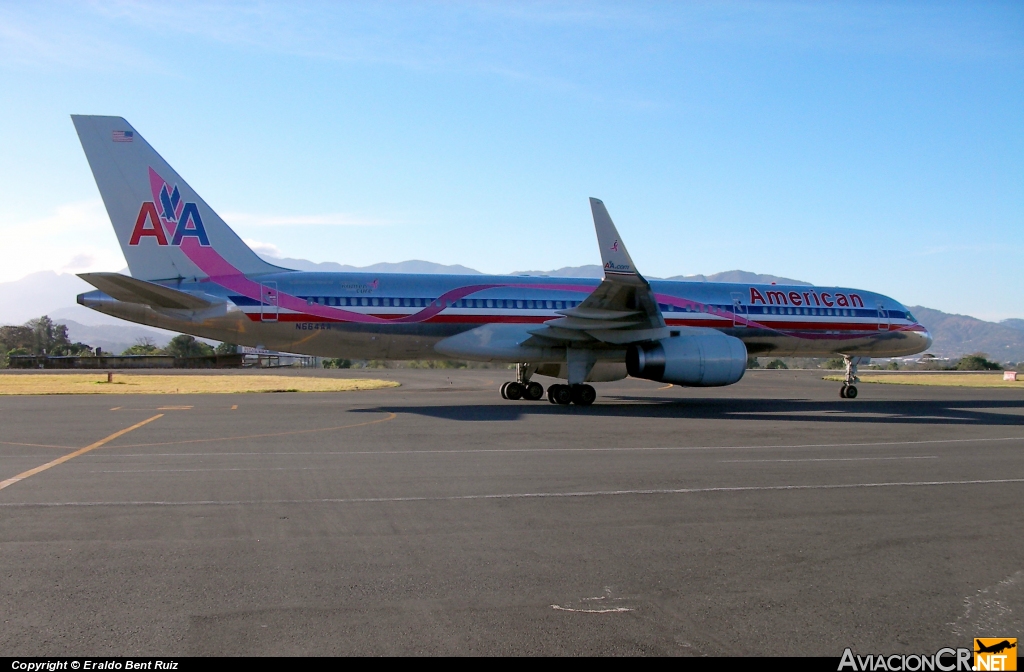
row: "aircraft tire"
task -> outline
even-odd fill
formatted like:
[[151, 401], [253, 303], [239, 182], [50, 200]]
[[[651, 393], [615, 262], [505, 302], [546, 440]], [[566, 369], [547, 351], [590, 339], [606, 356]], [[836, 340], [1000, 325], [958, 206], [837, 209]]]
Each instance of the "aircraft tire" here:
[[544, 394], [544, 390], [543, 386], [536, 382], [530, 382], [525, 387], [524, 399], [525, 398], [532, 401], [540, 400]]
[[846, 398], [848, 385], [844, 383], [841, 387], [840, 390], [840, 397], [844, 399]]
[[594, 403], [596, 399], [596, 392], [592, 386], [583, 384], [571, 386], [571, 397], [574, 404], [582, 406], [588, 406]]
[[853, 385], [849, 385], [846, 389], [845, 395], [847, 399], [854, 399], [857, 397], [858, 393], [857, 387]]
[[568, 385], [556, 384], [548, 387], [548, 395], [550, 400], [559, 405], [569, 405], [572, 400], [572, 395], [570, 387]]
[[514, 381], [506, 384], [505, 389], [505, 395], [508, 400], [518, 400], [523, 398], [524, 392], [524, 387], [519, 383]]
[[510, 383], [506, 382], [502, 384], [500, 388], [500, 392], [502, 399], [508, 399], [507, 395], [506, 394], [506, 389], [509, 384]]

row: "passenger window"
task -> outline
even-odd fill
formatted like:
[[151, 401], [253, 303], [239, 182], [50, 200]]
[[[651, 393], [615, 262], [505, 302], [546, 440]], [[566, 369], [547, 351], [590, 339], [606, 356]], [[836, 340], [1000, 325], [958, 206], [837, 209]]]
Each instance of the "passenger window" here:
[[487, 308], [491, 308], [494, 307], [494, 303], [493, 300], [488, 299], [487, 301], [486, 299], [486, 306]]

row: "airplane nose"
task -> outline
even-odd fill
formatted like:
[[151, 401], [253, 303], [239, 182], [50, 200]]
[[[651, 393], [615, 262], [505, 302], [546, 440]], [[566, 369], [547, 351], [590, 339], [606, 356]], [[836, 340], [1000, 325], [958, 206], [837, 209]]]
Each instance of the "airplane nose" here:
[[921, 324], [922, 328], [921, 332], [917, 332], [918, 336], [922, 340], [921, 347], [922, 351], [926, 350], [932, 346], [933, 342], [933, 338], [930, 332], [925, 328]]

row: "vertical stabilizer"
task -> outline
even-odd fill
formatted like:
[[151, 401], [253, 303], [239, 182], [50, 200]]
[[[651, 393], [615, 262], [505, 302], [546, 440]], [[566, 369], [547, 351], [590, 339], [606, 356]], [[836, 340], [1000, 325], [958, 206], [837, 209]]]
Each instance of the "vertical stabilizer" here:
[[191, 279], [222, 275], [270, 273], [283, 270], [260, 259], [132, 127], [121, 117], [71, 115], [109, 216], [133, 277], [144, 280]]

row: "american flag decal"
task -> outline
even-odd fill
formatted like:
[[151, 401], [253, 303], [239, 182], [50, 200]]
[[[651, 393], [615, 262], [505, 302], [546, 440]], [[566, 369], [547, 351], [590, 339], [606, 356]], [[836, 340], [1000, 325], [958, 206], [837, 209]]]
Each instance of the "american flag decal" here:
[[112, 132], [112, 138], [113, 142], [132, 142], [134, 135], [133, 131], [118, 131], [116, 130]]

